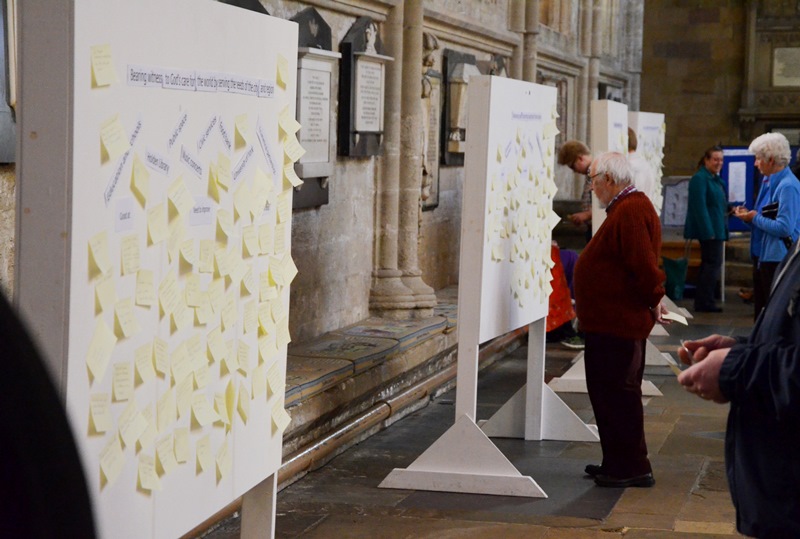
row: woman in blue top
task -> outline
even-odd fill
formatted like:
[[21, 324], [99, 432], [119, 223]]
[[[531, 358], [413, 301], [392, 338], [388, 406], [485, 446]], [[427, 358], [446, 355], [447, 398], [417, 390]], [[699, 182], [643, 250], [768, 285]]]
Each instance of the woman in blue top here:
[[723, 310], [715, 304], [715, 289], [721, 273], [724, 243], [728, 238], [727, 220], [728, 208], [725, 188], [719, 173], [723, 164], [723, 150], [718, 145], [707, 149], [700, 161], [698, 170], [689, 182], [688, 206], [683, 236], [687, 239], [698, 239], [701, 247], [701, 262], [695, 296], [695, 312], [719, 312]]
[[[751, 254], [754, 259], [754, 301], [756, 318], [765, 305], [770, 292], [771, 285], [776, 268], [788, 252], [787, 241], [789, 245], [800, 237], [800, 183], [788, 167], [791, 157], [791, 151], [789, 143], [785, 136], [779, 133], [767, 133], [758, 137], [751, 142], [749, 149], [756, 157], [755, 165], [764, 177], [754, 210], [748, 210], [743, 207], [736, 208], [733, 214], [751, 225]], [[764, 211], [765, 206], [774, 210], [766, 216]], [[777, 203], [777, 215], [774, 211]]]

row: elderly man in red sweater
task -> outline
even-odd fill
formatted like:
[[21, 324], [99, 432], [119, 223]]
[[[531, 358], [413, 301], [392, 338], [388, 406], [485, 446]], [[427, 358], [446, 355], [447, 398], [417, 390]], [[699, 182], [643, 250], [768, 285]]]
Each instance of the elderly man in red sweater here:
[[599, 431], [603, 460], [601, 465], [588, 465], [585, 471], [601, 487], [651, 487], [655, 483], [647, 453], [644, 431], [641, 385], [644, 367], [646, 340], [656, 321], [661, 321], [666, 309], [659, 303], [665, 292], [663, 287], [664, 273], [657, 268], [661, 245], [661, 227], [659, 219], [648, 197], [634, 187], [626, 157], [618, 153], [606, 153], [596, 158], [591, 165], [588, 178], [594, 195], [606, 210], [606, 219], [580, 256], [574, 270], [574, 286], [578, 319], [585, 336], [585, 361], [587, 386]]

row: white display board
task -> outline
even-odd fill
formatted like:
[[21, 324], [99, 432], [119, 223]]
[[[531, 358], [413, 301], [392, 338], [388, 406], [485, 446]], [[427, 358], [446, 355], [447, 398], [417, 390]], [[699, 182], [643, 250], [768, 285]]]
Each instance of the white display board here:
[[274, 473], [281, 463], [282, 434], [290, 419], [284, 408], [289, 285], [297, 270], [290, 254], [293, 163], [304, 153], [295, 136], [297, 26], [293, 23], [206, 0], [81, 0], [74, 3], [72, 46], [61, 52], [72, 71], [72, 101], [67, 112], [71, 122], [68, 163], [70, 208], [67, 304], [68, 323], [66, 394], [68, 411], [81, 452], [99, 532], [104, 538], [180, 537]]
[[[615, 101], [605, 100], [593, 100], [590, 104], [590, 147], [594, 156], [607, 152], [618, 152], [627, 156], [628, 148], [628, 110], [627, 105]], [[596, 197], [592, 197], [592, 226], [594, 234], [605, 219], [605, 210], [601, 208]]]
[[637, 148], [636, 153], [641, 156], [653, 171], [653, 176], [656, 180], [653, 193], [646, 193], [652, 200], [659, 216], [661, 215], [663, 204], [662, 184], [661, 179], [663, 175], [662, 169], [663, 165], [666, 126], [664, 113], [657, 113], [628, 111], [628, 125], [636, 133], [637, 141]]

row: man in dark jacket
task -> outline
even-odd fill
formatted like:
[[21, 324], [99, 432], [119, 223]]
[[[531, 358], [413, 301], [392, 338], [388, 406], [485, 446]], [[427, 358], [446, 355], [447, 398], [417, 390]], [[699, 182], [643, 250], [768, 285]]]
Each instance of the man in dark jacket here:
[[800, 242], [796, 242], [789, 254], [777, 270], [770, 297], [748, 338], [737, 339], [715, 335], [696, 341], [690, 341], [678, 352], [684, 363], [696, 363], [680, 375], [678, 380], [689, 391], [719, 403], [730, 402], [725, 451], [728, 480], [737, 515], [737, 529], [741, 533], [763, 539], [774, 538], [800, 537], [800, 375]]

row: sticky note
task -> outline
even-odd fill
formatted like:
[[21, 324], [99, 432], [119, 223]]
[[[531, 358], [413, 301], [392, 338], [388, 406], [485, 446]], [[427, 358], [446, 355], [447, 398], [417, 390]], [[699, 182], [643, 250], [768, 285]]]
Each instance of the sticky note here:
[[201, 426], [206, 426], [212, 423], [218, 419], [218, 415], [209, 404], [205, 396], [201, 391], [192, 395], [191, 406], [192, 412], [196, 422]]
[[207, 337], [207, 346], [213, 360], [217, 362], [224, 360], [227, 354], [227, 348], [223, 340], [221, 331], [219, 327], [216, 327], [208, 332]]
[[104, 433], [111, 429], [113, 424], [113, 420], [110, 409], [111, 401], [111, 396], [107, 393], [96, 393], [90, 395], [90, 433]]
[[155, 416], [153, 412], [153, 406], [151, 403], [140, 413], [146, 422], [147, 425], [144, 431], [139, 437], [137, 441], [138, 448], [139, 450], [148, 449], [155, 443], [158, 433]]
[[270, 193], [274, 189], [272, 176], [265, 173], [259, 166], [256, 171], [251, 189], [252, 198], [251, 205], [251, 211], [254, 218], [259, 217], [263, 212], [267, 203]]
[[200, 305], [195, 308], [195, 312], [197, 324], [204, 325], [210, 321], [213, 315], [213, 311], [208, 292], [200, 292]]
[[231, 163], [229, 158], [221, 152], [219, 152], [216, 168], [216, 180], [217, 184], [226, 190], [230, 187], [232, 175], [231, 170]]
[[133, 362], [136, 367], [136, 373], [143, 384], [146, 383], [156, 377], [156, 371], [153, 365], [153, 343], [148, 343], [137, 348], [133, 353]]
[[236, 216], [240, 219], [248, 223], [250, 222], [251, 212], [251, 200], [252, 196], [251, 191], [245, 182], [241, 182], [234, 194], [234, 207]]
[[122, 274], [125, 275], [131, 274], [140, 270], [140, 259], [139, 240], [138, 235], [133, 234], [123, 237], [121, 241]]
[[267, 371], [267, 382], [272, 395], [283, 395], [285, 392], [285, 379], [281, 370], [279, 362], [275, 361]]
[[194, 385], [196, 389], [203, 389], [207, 387], [211, 381], [211, 372], [209, 367], [207, 363], [202, 365], [196, 366], [193, 372], [194, 378]]
[[261, 254], [270, 254], [274, 253], [275, 246], [274, 235], [274, 227], [269, 223], [260, 225], [258, 230], [259, 238], [259, 243], [261, 251]]
[[275, 243], [274, 248], [275, 254], [284, 254], [287, 250], [287, 245], [289, 229], [288, 228], [288, 222], [283, 222], [275, 225], [274, 238]]
[[293, 135], [301, 128], [301, 124], [297, 122], [288, 104], [283, 107], [279, 113], [278, 121], [279, 127], [285, 136]]
[[[284, 138], [283, 144], [284, 154], [292, 164], [298, 161], [306, 152], [306, 151], [298, 141], [295, 134], [289, 134]], [[300, 181], [295, 175], [296, 181]], [[295, 186], [300, 184], [291, 183]], [[283, 170], [286, 171], [286, 165]], [[288, 180], [292, 181], [291, 179], [287, 177]]]
[[229, 415], [227, 409], [227, 404], [225, 394], [225, 392], [219, 392], [214, 395], [214, 408], [218, 416], [220, 422], [228, 427], [230, 424]]
[[94, 333], [87, 352], [86, 363], [95, 381], [102, 381], [110, 359], [112, 352], [117, 340], [117, 338], [102, 318], [97, 321]]
[[165, 432], [177, 419], [177, 408], [176, 393], [174, 388], [171, 388], [158, 398], [157, 405], [157, 424], [159, 432]]
[[235, 148], [241, 148], [247, 145], [249, 136], [249, 130], [247, 114], [240, 114], [235, 117]]
[[189, 214], [195, 203], [194, 199], [188, 190], [182, 177], [180, 175], [170, 186], [168, 189], [168, 199], [181, 217], [187, 217]]
[[190, 327], [194, 319], [194, 310], [188, 306], [184, 298], [180, 298], [171, 314], [172, 323], [175, 329], [179, 331], [184, 330]]
[[134, 335], [140, 331], [141, 327], [134, 313], [133, 301], [129, 298], [125, 298], [115, 303], [115, 309], [116, 333], [118, 337], [124, 337], [128, 338]]
[[232, 469], [232, 457], [229, 450], [227, 438], [222, 444], [219, 449], [216, 456], [216, 461], [218, 477], [219, 481], [225, 479], [230, 473]]
[[256, 300], [251, 300], [244, 303], [243, 310], [243, 325], [245, 334], [255, 333], [258, 329], [258, 318]]
[[217, 221], [220, 232], [221, 231], [229, 238], [233, 235], [234, 229], [234, 222], [233, 217], [229, 211], [220, 208], [217, 212]]
[[244, 341], [240, 340], [238, 344], [237, 354], [238, 370], [245, 375], [249, 374], [250, 366], [250, 362], [249, 358], [250, 354], [250, 347]]
[[114, 115], [103, 122], [100, 127], [101, 157], [101, 163], [115, 160], [130, 149], [130, 145], [124, 129], [119, 119], [119, 115]]
[[279, 194], [277, 198], [277, 214], [279, 223], [283, 223], [288, 222], [291, 218], [291, 197], [292, 193], [291, 190], [285, 190]]
[[284, 432], [291, 420], [291, 418], [284, 408], [282, 399], [278, 399], [271, 408], [271, 416], [273, 424], [275, 428], [273, 432], [278, 433]]
[[237, 410], [242, 421], [246, 424], [248, 420], [250, 411], [250, 395], [245, 386], [242, 382], [239, 387], [238, 396]]
[[211, 449], [211, 444], [209, 435], [205, 435], [196, 442], [196, 461], [197, 470], [203, 472], [209, 471], [213, 465], [213, 455]]
[[109, 440], [105, 447], [100, 451], [100, 470], [108, 485], [113, 485], [121, 473], [124, 467], [125, 459], [119, 439], [115, 434]]
[[167, 315], [171, 314], [177, 306], [180, 299], [180, 292], [174, 272], [169, 272], [159, 286], [159, 301], [164, 312]]
[[94, 264], [95, 271], [90, 271], [90, 275], [99, 273], [106, 274], [111, 268], [111, 260], [109, 256], [108, 237], [106, 230], [94, 235], [89, 241], [89, 246], [90, 262]]
[[133, 372], [131, 363], [127, 362], [113, 364], [112, 382], [113, 396], [115, 402], [128, 401], [133, 394]]
[[219, 313], [221, 311], [223, 304], [225, 288], [224, 279], [219, 278], [211, 281], [207, 287], [207, 291], [209, 295], [211, 306], [215, 313]]
[[125, 445], [132, 448], [147, 427], [147, 421], [138, 409], [135, 400], [131, 400], [120, 416], [118, 422], [120, 435]]
[[92, 83], [92, 88], [106, 87], [117, 81], [117, 78], [114, 66], [111, 46], [108, 44], [90, 46]]
[[150, 173], [147, 168], [142, 162], [137, 154], [134, 154], [131, 176], [131, 190], [143, 208], [145, 207], [149, 196], [149, 187]]
[[255, 225], [242, 226], [242, 241], [244, 248], [244, 252], [246, 252], [248, 256], [258, 256], [260, 253], [260, 248], [258, 235], [258, 231]]
[[193, 390], [193, 377], [187, 376], [184, 380], [177, 385], [176, 394], [176, 401], [179, 418], [182, 418], [191, 409]]
[[147, 224], [150, 243], [154, 245], [163, 241], [168, 237], [167, 218], [167, 213], [163, 203], [155, 206], [147, 210]]
[[108, 311], [113, 308], [117, 301], [115, 282], [112, 274], [108, 274], [97, 281], [95, 288], [95, 295], [96, 301], [102, 311]]
[[156, 445], [156, 455], [158, 459], [158, 464], [163, 471], [163, 476], [169, 473], [179, 465], [175, 457], [174, 444], [174, 438], [172, 434], [170, 434], [160, 440]]
[[277, 56], [277, 70], [276, 68], [277, 82], [281, 88], [286, 89], [287, 84], [289, 81], [289, 66], [288, 61], [280, 52]]
[[155, 490], [161, 490], [162, 488], [161, 482], [157, 474], [155, 464], [155, 459], [153, 456], [145, 454], [139, 454], [138, 477], [138, 485], [141, 489], [150, 491]]
[[149, 270], [139, 270], [137, 273], [136, 281], [135, 304], [141, 306], [146, 306], [148, 307], [154, 305], [156, 301], [153, 279], [153, 272]]
[[172, 376], [176, 384], [180, 384], [192, 371], [192, 366], [187, 349], [186, 343], [180, 343], [175, 349], [170, 356], [170, 360]]
[[198, 261], [198, 271], [202, 273], [213, 273], [214, 269], [214, 254], [216, 247], [214, 240], [202, 239], [200, 241], [200, 245]]
[[167, 249], [170, 263], [175, 261], [179, 257], [180, 248], [186, 234], [186, 224], [184, 218], [174, 218], [168, 222]]
[[266, 363], [261, 363], [251, 371], [251, 383], [252, 397], [256, 398], [266, 394], [267, 390], [266, 371]]
[[174, 447], [175, 457], [178, 463], [184, 463], [188, 461], [190, 452], [189, 449], [189, 430], [185, 427], [174, 429]]
[[180, 243], [180, 253], [183, 260], [188, 264], [194, 266], [197, 262], [195, 254], [194, 243], [194, 239], [187, 239]]
[[284, 317], [277, 325], [277, 338], [276, 340], [279, 347], [284, 347], [288, 345], [291, 341], [291, 339], [288, 324], [288, 317]]
[[221, 312], [222, 325], [224, 330], [227, 330], [234, 327], [238, 317], [235, 298], [233, 294], [227, 294], [223, 301]]
[[168, 343], [161, 338], [155, 337], [153, 341], [153, 354], [156, 371], [165, 377], [169, 372], [169, 364]]
[[283, 179], [293, 187], [297, 187], [303, 184], [303, 182], [296, 173], [294, 168], [294, 164], [290, 162], [284, 165], [283, 172]]

